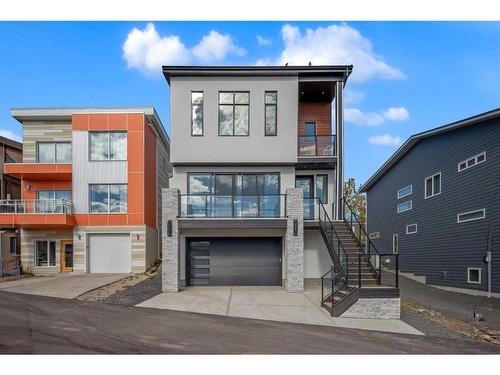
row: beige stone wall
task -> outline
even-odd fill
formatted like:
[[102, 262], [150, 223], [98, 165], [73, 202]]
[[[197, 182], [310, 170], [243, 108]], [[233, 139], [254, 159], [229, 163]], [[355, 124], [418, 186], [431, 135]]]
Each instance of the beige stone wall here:
[[68, 141], [71, 142], [72, 138], [72, 127], [71, 122], [38, 121], [34, 122], [23, 122], [23, 163], [36, 163], [36, 142], [64, 142]]
[[[170, 152], [169, 145], [165, 145], [160, 139], [157, 142], [157, 216], [158, 230], [160, 234], [159, 237], [161, 240], [162, 222], [162, 188], [169, 188], [169, 176], [172, 175], [172, 167], [170, 163]], [[162, 249], [161, 248], [160, 244], [157, 245]], [[158, 251], [156, 257], [159, 255]]]

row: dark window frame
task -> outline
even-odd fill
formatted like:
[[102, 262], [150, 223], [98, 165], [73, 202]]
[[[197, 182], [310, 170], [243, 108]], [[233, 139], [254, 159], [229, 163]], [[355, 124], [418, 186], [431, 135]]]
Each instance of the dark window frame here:
[[[244, 195], [246, 194], [236, 194], [236, 188], [237, 184], [236, 177], [240, 175], [264, 175], [264, 190], [265, 188], [265, 175], [278, 175], [278, 194], [265, 194], [267, 193], [257, 194], [258, 195], [277, 195], [281, 195], [281, 172], [222, 172], [187, 172], [187, 195], [197, 195], [201, 196], [208, 195], [215, 195], [215, 175], [233, 175], [233, 181], [232, 196], [252, 196], [256, 194]], [[190, 190], [190, 183], [189, 183], [191, 175], [210, 175], [210, 192], [207, 194], [192, 194]]]
[[[12, 236], [10, 237], [9, 238], [9, 252], [10, 256], [14, 256], [18, 255], [17, 248], [17, 238], [16, 236]], [[14, 241], [14, 251], [11, 250], [13, 250], [12, 241], [13, 239]]]
[[[250, 104], [251, 100], [250, 95], [250, 91], [233, 91], [229, 90], [229, 91], [222, 90], [218, 92], [218, 136], [227, 137], [246, 137], [250, 136]], [[247, 134], [235, 134], [235, 110], [236, 106], [248, 106], [248, 128]], [[232, 105], [232, 114], [233, 112], [232, 121], [232, 134], [221, 134], [220, 119], [221, 121], [220, 112], [220, 105], [227, 106]], [[220, 104], [220, 93], [232, 93], [233, 97], [233, 104]], [[244, 93], [248, 94], [248, 104], [236, 104], [235, 97], [236, 93]]]
[[[264, 94], [264, 135], [267, 136], [277, 136], [278, 116], [278, 108], [277, 110], [278, 102], [278, 91], [274, 90], [269, 90], [271, 91], [265, 91]], [[275, 109], [275, 114], [274, 119], [275, 123], [274, 130], [274, 134], [268, 134], [267, 131], [267, 108], [270, 107], [274, 107]], [[272, 93], [276, 94], [276, 102], [274, 103], [266, 103], [266, 96], [268, 93]]]
[[315, 186], [314, 187], [315, 197], [318, 198], [317, 195], [317, 190], [318, 182], [317, 184], [318, 177], [325, 177], [325, 192], [324, 197], [325, 199], [320, 202], [323, 204], [328, 204], [328, 174], [316, 174], [315, 177], [314, 182]]
[[[196, 137], [200, 137], [204, 135], [204, 91], [199, 91], [193, 90], [195, 91], [191, 91], [191, 98], [190, 96], [191, 104], [191, 136]], [[202, 110], [201, 123], [201, 134], [193, 134], [193, 119], [194, 121], [193, 112], [193, 108], [194, 106], [198, 106], [201, 104], [197, 104], [193, 103], [193, 96], [192, 98], [193, 93], [198, 93], [202, 94], [202, 99], [201, 106]]]
[[[317, 135], [317, 122], [315, 121], [304, 121], [304, 137], [312, 137]], [[307, 128], [307, 124], [314, 124], [314, 134], [307, 134], [306, 130]]]
[[[62, 162], [57, 161], [57, 144], [69, 144], [71, 148], [71, 160], [72, 158], [73, 153], [72, 142], [70, 141], [59, 141], [55, 142], [49, 141], [44, 141], [38, 142], [37, 140], [36, 145], [36, 161], [37, 163], [50, 164], [71, 164], [73, 160]], [[39, 145], [42, 144], [52, 144], [54, 149], [54, 162], [40, 162], [39, 157]]]
[[[106, 131], [108, 130], [97, 130], [95, 131], [89, 131], [88, 134], [88, 161], [91, 162], [117, 162], [128, 161], [128, 131], [126, 130]], [[91, 134], [95, 134], [97, 133], [105, 133], [109, 134], [114, 133], [124, 133], [126, 136], [127, 147], [126, 154], [126, 158], [124, 159], [92, 159], [92, 149]], [[108, 136], [108, 158], [110, 153], [111, 147], [111, 138], [112, 137]]]

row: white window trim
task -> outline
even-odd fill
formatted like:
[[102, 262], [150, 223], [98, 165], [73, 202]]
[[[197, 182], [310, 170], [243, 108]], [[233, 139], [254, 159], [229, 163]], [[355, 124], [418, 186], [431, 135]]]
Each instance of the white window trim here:
[[[482, 284], [482, 269], [477, 267], [467, 267], [467, 282], [471, 284], [475, 284], [480, 285]], [[479, 272], [479, 281], [471, 281], [470, 278], [470, 271], [473, 270], [478, 270]]]
[[[486, 151], [484, 151], [474, 156], [462, 161], [458, 163], [458, 172], [461, 172], [474, 167], [478, 165], [479, 164], [481, 164], [486, 161]], [[471, 166], [468, 166], [468, 161], [473, 160], [471, 159], [475, 159], [475, 164]], [[477, 160], [479, 156], [484, 155], [484, 159], [481, 161], [479, 161]], [[466, 165], [466, 167], [462, 169], [460, 169], [460, 165], [462, 164], [465, 163]]]
[[[412, 200], [408, 200], [410, 201], [403, 202], [399, 204], [398, 204], [397, 208], [397, 212], [398, 214], [401, 213], [411, 210], [413, 208], [412, 204]], [[406, 203], [410, 203], [410, 207], [404, 210], [400, 210], [400, 206], [405, 205], [403, 204], [408, 204]]]
[[[442, 191], [442, 179], [441, 172], [439, 172], [425, 178], [424, 181], [424, 199], [427, 199], [440, 195]], [[439, 193], [434, 194], [434, 177], [436, 176], [439, 175], [440, 177], [440, 189]], [[427, 185], [426, 183], [428, 179], [432, 179], [432, 194], [428, 196], [427, 195]]]
[[369, 234], [369, 238], [372, 239], [376, 239], [380, 238], [380, 232], [378, 231], [376, 232], [372, 232]]
[[[409, 235], [418, 233], [418, 224], [416, 223], [412, 223], [414, 224], [410, 224], [406, 225], [406, 234]], [[412, 227], [410, 226], [415, 226], [415, 231], [411, 232], [409, 231], [409, 227]]]
[[[406, 197], [410, 195], [412, 195], [413, 191], [412, 190], [412, 184], [410, 184], [398, 190], [397, 195], [397, 199], [401, 199]], [[408, 187], [410, 188], [410, 192], [408, 194], [400, 196], [400, 192], [403, 190], [407, 189]]]
[[[457, 223], [462, 223], [479, 220], [485, 219], [485, 208], [481, 209], [479, 209], [465, 212], [459, 213], [457, 215]], [[460, 216], [463, 215], [471, 214], [472, 213], [479, 212], [482, 211], [482, 217], [475, 218], [471, 219], [464, 220], [460, 220]]]

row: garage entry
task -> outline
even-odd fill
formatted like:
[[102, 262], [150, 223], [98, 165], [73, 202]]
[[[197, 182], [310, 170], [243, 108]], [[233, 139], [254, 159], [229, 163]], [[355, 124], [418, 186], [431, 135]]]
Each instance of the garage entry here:
[[187, 239], [187, 285], [238, 286], [281, 286], [282, 277], [281, 272], [281, 238], [208, 238], [206, 239]]
[[88, 239], [89, 253], [89, 272], [94, 273], [130, 273], [131, 271], [132, 258], [131, 249], [130, 234], [91, 234]]

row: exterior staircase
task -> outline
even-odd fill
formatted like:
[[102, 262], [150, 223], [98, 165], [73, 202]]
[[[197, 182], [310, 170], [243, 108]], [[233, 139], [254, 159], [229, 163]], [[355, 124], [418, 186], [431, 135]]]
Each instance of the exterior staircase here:
[[[370, 240], [368, 236], [348, 205], [344, 203], [347, 213], [341, 221], [331, 221], [322, 203], [318, 203], [319, 207], [319, 220], [321, 233], [333, 262], [333, 268], [321, 277], [322, 297], [321, 306], [327, 309], [332, 316], [339, 316], [360, 299], [360, 292], [366, 295], [373, 293], [378, 296], [384, 295], [375, 289], [384, 288], [382, 292], [387, 292], [388, 288], [381, 285], [382, 277], [381, 263], [383, 258], [394, 254], [380, 254]], [[395, 288], [397, 288], [397, 269], [396, 267], [395, 280]], [[395, 263], [397, 268], [397, 254]]]

